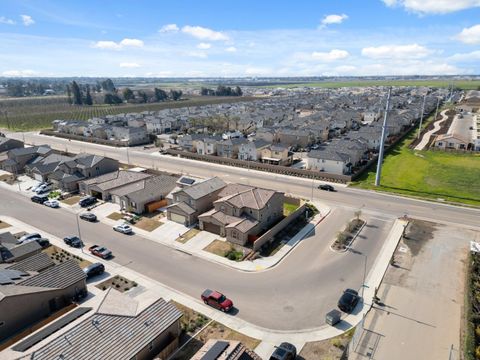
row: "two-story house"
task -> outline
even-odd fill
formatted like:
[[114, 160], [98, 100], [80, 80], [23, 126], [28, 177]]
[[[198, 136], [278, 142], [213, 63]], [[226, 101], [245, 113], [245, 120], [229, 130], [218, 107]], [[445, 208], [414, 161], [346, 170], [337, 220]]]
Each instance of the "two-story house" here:
[[242, 144], [247, 144], [248, 140], [244, 138], [233, 138], [231, 139], [218, 141], [217, 144], [217, 155], [221, 157], [230, 158], [234, 159], [238, 157], [239, 149]]
[[238, 155], [238, 159], [242, 160], [253, 161], [260, 161], [262, 157], [262, 150], [270, 146], [269, 142], [262, 140], [254, 140], [256, 141], [247, 142], [240, 145]]
[[289, 151], [289, 147], [285, 146], [281, 144], [273, 144], [267, 147], [266, 147], [261, 150], [261, 162], [268, 164], [286, 166], [290, 165], [293, 161], [293, 153]]

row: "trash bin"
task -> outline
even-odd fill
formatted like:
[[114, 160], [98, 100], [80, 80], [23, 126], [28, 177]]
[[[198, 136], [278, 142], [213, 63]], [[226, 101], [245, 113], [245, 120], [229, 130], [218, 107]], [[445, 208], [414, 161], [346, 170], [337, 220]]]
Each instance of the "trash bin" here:
[[332, 310], [326, 314], [326, 323], [332, 326], [338, 323], [341, 319], [341, 313], [339, 310], [333, 309], [335, 310]]

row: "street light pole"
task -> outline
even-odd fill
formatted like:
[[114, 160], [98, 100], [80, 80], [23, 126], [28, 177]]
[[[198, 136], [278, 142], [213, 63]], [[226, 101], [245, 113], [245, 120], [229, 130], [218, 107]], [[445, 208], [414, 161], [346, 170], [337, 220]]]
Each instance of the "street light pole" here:
[[84, 246], [82, 238], [80, 229], [79, 214], [77, 213], [75, 213], [76, 217], [77, 228], [78, 234], [79, 239], [80, 237], [81, 244], [80, 249], [81, 247], [81, 252], [84, 253], [83, 248]]
[[365, 281], [366, 281], [367, 265], [367, 259], [368, 259], [367, 255], [362, 254], [362, 255], [364, 258], [364, 271], [363, 276], [362, 293], [362, 299], [364, 299], [364, 290], [366, 286]]

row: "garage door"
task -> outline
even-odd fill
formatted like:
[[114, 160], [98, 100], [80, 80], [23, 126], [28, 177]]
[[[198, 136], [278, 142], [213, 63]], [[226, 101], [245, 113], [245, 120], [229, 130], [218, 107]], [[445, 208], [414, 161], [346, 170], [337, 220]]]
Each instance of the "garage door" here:
[[41, 174], [34, 173], [34, 176], [35, 180], [42, 181], [43, 181], [43, 178]]
[[172, 221], [183, 224], [186, 224], [186, 218], [185, 216], [173, 213], [169, 213], [171, 214], [170, 217]]
[[204, 230], [212, 233], [220, 235], [220, 226], [212, 223], [203, 223], [203, 226]]

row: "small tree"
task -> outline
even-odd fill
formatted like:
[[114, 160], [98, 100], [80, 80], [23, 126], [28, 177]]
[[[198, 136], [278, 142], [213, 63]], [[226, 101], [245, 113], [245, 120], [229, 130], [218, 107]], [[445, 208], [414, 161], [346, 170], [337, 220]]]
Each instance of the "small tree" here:
[[93, 101], [90, 93], [90, 88], [87, 84], [86, 93], [86, 95], [84, 100], [84, 104], [87, 105], [93, 105]]
[[135, 96], [133, 92], [130, 88], [125, 88], [123, 91], [123, 96], [126, 101], [129, 101], [135, 98]]

